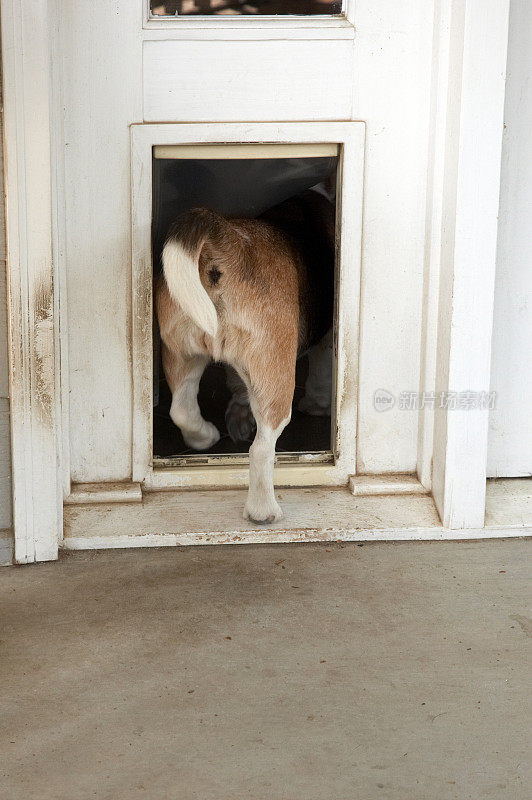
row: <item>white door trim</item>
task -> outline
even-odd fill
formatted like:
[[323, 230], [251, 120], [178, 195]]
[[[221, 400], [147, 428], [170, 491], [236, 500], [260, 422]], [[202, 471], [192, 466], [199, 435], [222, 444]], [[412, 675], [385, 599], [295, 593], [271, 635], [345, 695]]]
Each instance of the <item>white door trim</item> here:
[[[449, 37], [449, 49], [444, 149], [438, 323], [435, 384], [437, 392], [462, 392], [489, 393], [494, 290], [509, 10], [509, 0], [441, 0], [449, 9], [449, 26], [441, 31]], [[487, 469], [488, 409], [463, 410], [437, 407], [435, 411], [432, 486], [433, 496], [444, 526], [448, 528], [476, 528], [484, 525]]]
[[55, 374], [57, 317], [55, 313], [52, 247], [52, 212], [50, 118], [51, 83], [49, 3], [45, 0], [37, 0], [30, 4], [21, 0], [2, 0], [1, 11], [4, 100], [5, 184], [7, 199], [6, 207], [11, 433], [13, 487], [13, 514], [15, 538], [15, 560], [20, 563], [56, 559], [62, 523], [62, 506], [58, 476], [57, 401]]

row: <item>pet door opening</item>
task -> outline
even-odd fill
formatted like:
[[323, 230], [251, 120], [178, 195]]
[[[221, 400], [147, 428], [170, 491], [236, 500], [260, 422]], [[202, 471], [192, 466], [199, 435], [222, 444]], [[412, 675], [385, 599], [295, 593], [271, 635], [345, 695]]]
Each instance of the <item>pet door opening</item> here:
[[[161, 282], [163, 248], [173, 224], [191, 210], [201, 208], [230, 220], [258, 220], [285, 238], [301, 265], [298, 272], [301, 319], [307, 321], [296, 365], [296, 377], [291, 420], [277, 441], [277, 462], [332, 462], [334, 415], [334, 347], [336, 190], [338, 157], [338, 146], [326, 144], [290, 145], [235, 145], [161, 145], [153, 147], [152, 226], [152, 248], [154, 288]], [[189, 464], [244, 463], [254, 435], [254, 422], [249, 407], [236, 404], [239, 376], [225, 364], [213, 361], [206, 366], [199, 383], [198, 402], [203, 418], [214, 425], [220, 433], [220, 440], [206, 449], [189, 447], [170, 415], [172, 395], [165, 376], [159, 327], [156, 316], [153, 324], [154, 366], [153, 460], [155, 466], [183, 466]]]

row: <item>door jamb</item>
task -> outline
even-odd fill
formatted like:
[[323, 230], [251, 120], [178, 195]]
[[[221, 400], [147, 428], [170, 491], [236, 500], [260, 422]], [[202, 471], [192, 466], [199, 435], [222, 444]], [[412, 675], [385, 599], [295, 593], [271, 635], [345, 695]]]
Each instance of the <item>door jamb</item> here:
[[[436, 107], [436, 126], [441, 125], [439, 164], [441, 175], [436, 184], [440, 192], [440, 216], [434, 256], [439, 274], [438, 298], [434, 306], [433, 324], [436, 328], [436, 355], [432, 360], [433, 378], [436, 395], [450, 398], [472, 392], [478, 399], [490, 396], [492, 326], [495, 285], [496, 251], [508, 34], [509, 0], [486, 4], [481, 0], [440, 0], [442, 48], [444, 77], [441, 113]], [[474, 409], [434, 403], [431, 491], [444, 526], [454, 529], [483, 527], [485, 519], [489, 402]], [[428, 470], [421, 468], [420, 478], [424, 483]]]

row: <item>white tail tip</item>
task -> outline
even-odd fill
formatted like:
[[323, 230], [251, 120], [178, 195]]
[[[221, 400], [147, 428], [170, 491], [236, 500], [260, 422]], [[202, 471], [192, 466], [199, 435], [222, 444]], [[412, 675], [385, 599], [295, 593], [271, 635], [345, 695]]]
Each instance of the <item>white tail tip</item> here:
[[215, 306], [200, 281], [198, 257], [187, 252], [179, 241], [172, 239], [165, 244], [162, 258], [165, 277], [171, 297], [196, 324], [202, 331], [215, 338], [218, 328], [218, 319]]

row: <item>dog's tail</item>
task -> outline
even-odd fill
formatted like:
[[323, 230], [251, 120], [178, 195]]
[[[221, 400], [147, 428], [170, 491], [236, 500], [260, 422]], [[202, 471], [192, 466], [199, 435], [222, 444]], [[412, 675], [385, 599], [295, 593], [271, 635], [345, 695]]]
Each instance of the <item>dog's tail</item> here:
[[196, 324], [202, 330], [214, 338], [218, 328], [218, 318], [215, 306], [201, 281], [199, 263], [200, 254], [206, 241], [218, 239], [223, 230], [228, 224], [224, 217], [206, 208], [198, 208], [190, 211], [177, 220], [171, 228], [162, 253], [164, 275], [171, 297]]

